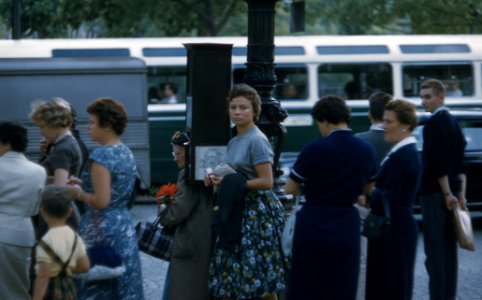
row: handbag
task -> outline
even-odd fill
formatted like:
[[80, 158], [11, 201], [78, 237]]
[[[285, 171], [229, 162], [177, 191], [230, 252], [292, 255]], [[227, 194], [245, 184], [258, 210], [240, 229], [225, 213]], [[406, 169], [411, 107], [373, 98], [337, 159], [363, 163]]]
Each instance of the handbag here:
[[174, 239], [175, 227], [160, 227], [160, 221], [166, 210], [163, 210], [158, 216], [153, 223], [143, 221], [138, 223], [135, 227], [137, 235], [139, 249], [143, 252], [152, 256], [166, 261], [170, 261], [173, 245]]
[[290, 257], [292, 253], [292, 250], [294, 234], [296, 221], [296, 217], [298, 212], [302, 206], [299, 202], [299, 196], [295, 196], [295, 202], [291, 212], [285, 222], [281, 238], [281, 245], [283, 253], [286, 257]]
[[[120, 276], [124, 274], [126, 270], [121, 257], [119, 256], [111, 246], [105, 243], [105, 238], [102, 238], [100, 243], [95, 243], [87, 248], [87, 255], [88, 255], [91, 267], [87, 273], [75, 274], [75, 278], [81, 279], [87, 282], [94, 281], [112, 279]], [[100, 219], [96, 212], [94, 218], [95, 226], [98, 231], [97, 234], [98, 237], [103, 237], [102, 231], [100, 228]]]
[[384, 216], [380, 216], [375, 214], [371, 211], [363, 221], [363, 228], [361, 234], [371, 240], [384, 240], [388, 238], [390, 234], [391, 224], [391, 218], [389, 204], [387, 199], [383, 198]]
[[470, 215], [467, 210], [462, 210], [458, 204], [453, 210], [454, 216], [456, 233], [459, 244], [461, 248], [472, 251], [475, 251], [475, 246], [473, 232]]

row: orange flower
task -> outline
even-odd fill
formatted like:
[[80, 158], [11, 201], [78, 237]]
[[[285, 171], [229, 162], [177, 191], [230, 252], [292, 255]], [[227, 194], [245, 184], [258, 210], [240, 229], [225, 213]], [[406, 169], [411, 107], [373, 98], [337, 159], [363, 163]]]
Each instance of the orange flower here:
[[174, 198], [177, 190], [176, 184], [172, 183], [173, 184], [169, 183], [168, 184], [160, 186], [160, 187], [156, 194], [156, 198], [158, 203], [161, 204], [170, 204]]

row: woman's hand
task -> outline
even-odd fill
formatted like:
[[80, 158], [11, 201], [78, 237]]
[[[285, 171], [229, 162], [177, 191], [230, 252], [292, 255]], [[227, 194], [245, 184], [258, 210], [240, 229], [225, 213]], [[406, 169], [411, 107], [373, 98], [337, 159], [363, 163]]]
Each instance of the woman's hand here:
[[70, 176], [67, 182], [68, 185], [82, 185], [82, 181], [81, 179], [77, 177], [72, 175], [73, 176]]
[[83, 191], [80, 185], [78, 184], [68, 184], [67, 187], [73, 199], [77, 199], [80, 200], [81, 196], [81, 194]]

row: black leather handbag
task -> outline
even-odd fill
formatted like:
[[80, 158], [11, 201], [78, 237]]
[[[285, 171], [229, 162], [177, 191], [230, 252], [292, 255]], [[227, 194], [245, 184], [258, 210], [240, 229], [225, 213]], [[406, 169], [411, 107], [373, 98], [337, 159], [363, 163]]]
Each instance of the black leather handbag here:
[[389, 205], [388, 200], [384, 199], [383, 200], [384, 216], [382, 216], [375, 214], [371, 211], [363, 221], [363, 226], [362, 235], [372, 240], [382, 240], [387, 239], [390, 234], [391, 226], [391, 218]]

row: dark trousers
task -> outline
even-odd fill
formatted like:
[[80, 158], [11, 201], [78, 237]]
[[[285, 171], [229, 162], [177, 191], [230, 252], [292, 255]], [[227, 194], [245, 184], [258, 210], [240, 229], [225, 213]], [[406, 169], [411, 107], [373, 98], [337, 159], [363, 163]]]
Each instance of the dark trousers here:
[[429, 277], [429, 291], [431, 300], [452, 300], [456, 298], [458, 264], [457, 251], [457, 244], [453, 214], [450, 210], [447, 209], [443, 195], [439, 194], [426, 195], [421, 197], [421, 202], [423, 221], [423, 229], [424, 243], [426, 258], [425, 264]]

